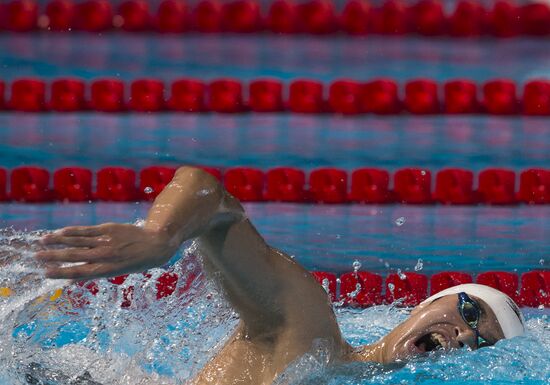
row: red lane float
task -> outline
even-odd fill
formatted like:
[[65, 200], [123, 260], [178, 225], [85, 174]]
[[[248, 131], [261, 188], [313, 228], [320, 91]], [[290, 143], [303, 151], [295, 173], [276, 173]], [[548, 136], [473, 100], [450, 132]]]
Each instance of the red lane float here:
[[340, 19], [340, 23], [341, 29], [351, 35], [366, 35], [369, 31], [369, 24], [372, 10], [368, 2], [363, 0], [349, 0], [344, 7]]
[[477, 37], [483, 34], [486, 28], [486, 11], [478, 1], [470, 0], [461, 0], [456, 3], [456, 7], [454, 13], [449, 18], [449, 35], [456, 37]]
[[404, 272], [406, 273], [394, 274], [390, 274], [386, 279], [386, 294], [385, 298], [387, 303], [392, 303], [400, 299], [402, 306], [415, 306], [427, 298], [428, 284], [428, 279], [426, 275], [410, 272]]
[[276, 33], [293, 33], [297, 31], [298, 12], [295, 3], [291, 0], [274, 0], [270, 5], [266, 19], [266, 26], [269, 31]]
[[266, 175], [266, 186], [265, 199], [269, 201], [294, 202], [302, 202], [306, 199], [305, 182], [306, 179], [304, 171], [295, 168], [282, 167], [269, 170]]
[[513, 171], [504, 169], [487, 169], [479, 173], [479, 184], [478, 191], [481, 201], [487, 204], [496, 205], [504, 205], [516, 203], [515, 188], [515, 174]]
[[430, 296], [451, 287], [462, 284], [471, 283], [473, 282], [473, 278], [470, 274], [462, 272], [441, 272], [435, 274], [431, 276], [430, 281]]
[[194, 10], [192, 18], [194, 22], [193, 26], [198, 32], [211, 33], [220, 32], [222, 29], [222, 7], [221, 3], [215, 0], [200, 0], [197, 4]]
[[243, 104], [243, 96], [242, 85], [238, 80], [230, 79], [220, 79], [212, 82], [209, 86], [208, 108], [212, 111], [222, 113], [235, 113], [244, 111]]
[[104, 201], [128, 202], [138, 200], [138, 195], [136, 185], [136, 174], [134, 170], [121, 167], [107, 167], [98, 171], [97, 176], [97, 198]]
[[442, 35], [445, 31], [446, 18], [444, 13], [443, 6], [440, 1], [432, 0], [420, 0], [419, 2], [411, 6], [409, 13], [409, 18], [410, 30], [424, 36], [437, 36]]
[[37, 167], [19, 167], [11, 171], [10, 185], [11, 187], [11, 199], [20, 202], [37, 203], [41, 203], [50, 201], [52, 197], [50, 186], [50, 173], [45, 169]]
[[253, 0], [233, 0], [233, 1], [226, 3], [222, 6], [222, 27], [224, 31], [239, 33], [247, 33], [258, 32], [261, 28], [261, 17], [259, 4]]
[[434, 81], [426, 79], [418, 79], [407, 83], [405, 89], [405, 105], [408, 111], [413, 114], [434, 114], [438, 113], [440, 109], [439, 104], [437, 85]]
[[537, 307], [539, 306], [550, 307], [550, 271], [532, 271], [522, 274], [521, 279], [521, 288], [519, 298], [520, 306]]
[[264, 79], [251, 82], [249, 88], [249, 106], [252, 112], [276, 112], [283, 111], [284, 107], [283, 102], [283, 86], [282, 82], [275, 80]]
[[523, 112], [527, 115], [550, 115], [550, 81], [544, 80], [534, 80], [525, 84], [523, 98]]
[[158, 9], [153, 21], [153, 24], [158, 31], [162, 33], [181, 33], [189, 29], [190, 29], [189, 9], [184, 1], [180, 0], [163, 0], [159, 5]]
[[39, 17], [39, 26], [42, 28], [54, 31], [68, 31], [74, 26], [74, 22], [76, 11], [75, 3], [71, 0], [52, 0], [47, 5], [45, 9], [45, 17]]
[[479, 112], [477, 96], [477, 87], [475, 83], [468, 80], [463, 79], [446, 82], [444, 86], [444, 111], [448, 114], [469, 114]]
[[117, 10], [117, 14], [113, 19], [114, 26], [128, 32], [141, 32], [149, 29], [151, 22], [151, 15], [150, 17], [148, 2], [143, 0], [128, 0], [121, 2]]
[[485, 83], [483, 87], [483, 105], [488, 113], [498, 115], [511, 115], [518, 112], [518, 100], [516, 96], [516, 86], [513, 81], [506, 79], [497, 79]]
[[436, 186], [434, 194], [434, 199], [443, 204], [471, 204], [475, 203], [476, 199], [473, 189], [473, 172], [461, 169], [445, 169], [438, 172], [436, 176]]
[[501, 291], [506, 294], [515, 301], [518, 301], [518, 289], [519, 285], [518, 281], [519, 279], [517, 274], [508, 272], [485, 272], [478, 275], [476, 279], [476, 283], [486, 285], [492, 287]]
[[101, 79], [93, 82], [91, 86], [91, 108], [94, 110], [104, 112], [120, 112], [125, 109], [124, 90], [124, 83], [117, 79]]
[[81, 202], [88, 201], [93, 199], [92, 190], [92, 182], [93, 176], [92, 172], [88, 169], [77, 167], [69, 167], [56, 170], [53, 175], [54, 187], [54, 192], [56, 200], [71, 202]]
[[345, 203], [347, 200], [347, 174], [344, 170], [333, 168], [323, 168], [312, 171], [309, 176], [310, 196], [312, 201], [320, 203]]
[[164, 109], [164, 84], [160, 81], [153, 79], [142, 79], [134, 81], [131, 85], [130, 97], [129, 104], [129, 108], [135, 111], [142, 112], [156, 112]]
[[382, 293], [382, 278], [380, 275], [363, 271], [344, 273], [340, 278], [340, 300], [346, 305], [357, 307], [367, 307], [382, 304], [383, 300]]
[[79, 79], [59, 79], [52, 82], [51, 89], [51, 97], [49, 107], [51, 110], [59, 112], [68, 112], [81, 111], [86, 108], [85, 93], [85, 83]]
[[0, 168], [0, 202], [9, 200], [8, 199], [7, 184], [7, 170]]
[[530, 169], [522, 172], [520, 176], [520, 189], [518, 195], [518, 200], [525, 203], [532, 204], [550, 204], [550, 170], [538, 169]]
[[201, 112], [205, 110], [205, 92], [206, 88], [204, 84], [200, 81], [192, 79], [179, 79], [172, 83], [170, 99], [167, 101], [167, 105], [170, 110], [184, 112]]
[[0, 25], [6, 30], [14, 32], [27, 32], [35, 30], [37, 28], [38, 14], [38, 5], [36, 1], [28, 0], [13, 0], [4, 5], [0, 5], [2, 7], [0, 17]]
[[521, 29], [524, 34], [535, 36], [546, 36], [550, 35], [550, 5], [543, 3], [530, 3], [522, 6], [519, 11], [521, 23]]
[[336, 296], [337, 280], [336, 275], [328, 272], [312, 271], [311, 273], [313, 276], [325, 290], [329, 296], [332, 302], [336, 301]]
[[317, 35], [333, 33], [337, 31], [337, 22], [334, 3], [329, 0], [310, 0], [303, 3], [299, 3], [297, 6], [297, 11], [300, 29], [300, 32], [304, 32]]
[[77, 3], [76, 10], [75, 20], [74, 24], [76, 29], [94, 33], [106, 31], [113, 27], [113, 11], [110, 0], [87, 0], [82, 2]]
[[390, 115], [400, 113], [402, 106], [398, 96], [398, 87], [396, 82], [390, 79], [379, 79], [366, 83], [363, 87], [362, 103], [366, 112], [383, 115]]
[[388, 172], [384, 170], [369, 168], [364, 168], [353, 171], [351, 189], [349, 200], [353, 202], [366, 203], [388, 203], [392, 200], [391, 193], [389, 189], [389, 183], [390, 177]]
[[398, 170], [394, 176], [394, 190], [397, 201], [409, 204], [427, 204], [432, 202], [431, 191], [431, 172], [423, 169], [409, 168]]
[[323, 83], [312, 80], [296, 80], [290, 84], [289, 93], [288, 107], [290, 111], [298, 113], [319, 113], [324, 112]]
[[358, 114], [362, 112], [362, 108], [360, 101], [362, 88], [359, 82], [351, 80], [340, 80], [333, 82], [330, 86], [328, 103], [331, 111], [337, 113], [348, 115]]
[[45, 92], [46, 86], [45, 82], [39, 79], [23, 78], [25, 79], [18, 79], [12, 83], [11, 92], [11, 98], [9, 104], [10, 108], [16, 111], [29, 112], [40, 112], [45, 110]]
[[157, 197], [164, 188], [173, 178], [176, 171], [176, 167], [151, 166], [140, 171], [140, 179], [139, 192], [142, 198], [150, 201]]
[[508, 0], [496, 0], [494, 4], [493, 8], [489, 14], [488, 21], [489, 28], [492, 35], [505, 38], [516, 36], [520, 33], [520, 22], [521, 18], [519, 10], [513, 2]]
[[408, 32], [407, 10], [403, 2], [394, 0], [387, 0], [379, 7], [374, 9], [373, 16], [371, 20], [373, 32], [385, 35], [402, 35]]
[[5, 84], [1, 79], [0, 82], [0, 110], [2, 110], [6, 107], [5, 96]]
[[224, 176], [224, 184], [227, 191], [243, 202], [262, 201], [263, 199], [264, 177], [263, 171], [253, 168], [238, 167], [227, 170]]

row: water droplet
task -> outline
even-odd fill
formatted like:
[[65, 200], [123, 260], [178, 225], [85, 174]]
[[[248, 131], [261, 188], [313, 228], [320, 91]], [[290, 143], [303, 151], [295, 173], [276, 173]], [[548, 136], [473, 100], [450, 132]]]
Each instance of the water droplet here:
[[421, 172], [420, 172], [422, 176], [425, 176], [426, 175], [426, 171], [425, 170], [421, 170]]
[[545, 260], [544, 259], [540, 259], [539, 262], [540, 265], [544, 265]]
[[395, 224], [398, 226], [402, 226], [405, 223], [406, 219], [405, 217], [400, 217], [395, 220]]
[[326, 278], [325, 277], [322, 281], [322, 286], [327, 293], [330, 293], [329, 284], [330, 284], [328, 279]]
[[538, 308], [540, 310], [544, 310], [545, 306], [544, 308], [544, 305], [539, 305]]
[[399, 277], [401, 280], [405, 280], [406, 279], [406, 275], [403, 273], [402, 273], [401, 269], [397, 269], [397, 273]]
[[414, 268], [415, 271], [419, 271], [423, 269], [423, 260], [419, 258], [417, 261], [417, 263]]
[[393, 294], [394, 293], [395, 285], [391, 283], [389, 283], [388, 286], [389, 291]]
[[148, 186], [144, 188], [144, 193], [146, 194], [150, 194], [154, 192], [152, 191], [154, 191], [152, 187]]
[[358, 260], [355, 260], [352, 265], [353, 269], [355, 273], [360, 269], [362, 265], [361, 264]]

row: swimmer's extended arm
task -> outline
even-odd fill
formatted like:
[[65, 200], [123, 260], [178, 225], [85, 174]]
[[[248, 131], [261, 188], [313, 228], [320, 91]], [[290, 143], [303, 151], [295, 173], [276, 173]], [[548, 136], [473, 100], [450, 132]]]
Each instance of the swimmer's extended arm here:
[[297, 325], [307, 323], [312, 334], [329, 328], [331, 333], [339, 333], [325, 292], [304, 269], [286, 255], [268, 246], [246, 217], [240, 203], [226, 191], [214, 177], [199, 169], [184, 167], [178, 170], [173, 180], [156, 199], [149, 213], [144, 227], [119, 224], [109, 224], [87, 227], [72, 227], [61, 230], [43, 239], [46, 244], [63, 244], [73, 248], [38, 253], [38, 258], [48, 261], [86, 262], [86, 265], [64, 268], [50, 266], [47, 273], [54, 278], [86, 279], [141, 271], [164, 264], [176, 251], [182, 242], [198, 237], [204, 257], [205, 267], [210, 276], [220, 283], [231, 303], [239, 313], [250, 335], [261, 335], [269, 339], [286, 324]]

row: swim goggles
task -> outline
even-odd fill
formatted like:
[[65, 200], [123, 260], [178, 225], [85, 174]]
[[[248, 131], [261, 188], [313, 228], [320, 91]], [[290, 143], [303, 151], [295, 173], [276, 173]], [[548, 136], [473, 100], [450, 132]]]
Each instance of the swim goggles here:
[[476, 343], [477, 348], [488, 346], [492, 346], [489, 342], [479, 335], [478, 324], [480, 317], [480, 308], [477, 302], [472, 299], [464, 292], [460, 292], [458, 295], [458, 310], [462, 318], [475, 333], [476, 335]]

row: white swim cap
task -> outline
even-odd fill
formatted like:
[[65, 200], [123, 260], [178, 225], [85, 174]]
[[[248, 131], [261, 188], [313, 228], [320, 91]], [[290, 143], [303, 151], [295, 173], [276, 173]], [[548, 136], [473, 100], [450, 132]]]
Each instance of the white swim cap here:
[[505, 294], [498, 290], [485, 285], [475, 284], [462, 284], [444, 290], [431, 296], [420, 304], [428, 304], [436, 299], [447, 295], [456, 294], [463, 292], [469, 295], [474, 296], [484, 301], [491, 309], [495, 315], [500, 325], [506, 339], [521, 335], [525, 333], [524, 320], [521, 311], [513, 300]]

